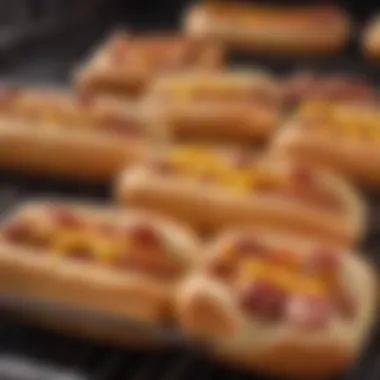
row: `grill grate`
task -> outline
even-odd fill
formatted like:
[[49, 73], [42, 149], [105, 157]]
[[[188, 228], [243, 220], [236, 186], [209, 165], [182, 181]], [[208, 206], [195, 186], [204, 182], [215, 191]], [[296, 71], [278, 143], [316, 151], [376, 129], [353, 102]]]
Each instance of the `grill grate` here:
[[158, 352], [154, 352], [134, 350], [121, 350], [92, 344], [60, 336], [23, 325], [7, 322], [3, 325], [3, 329], [0, 333], [0, 379], [12, 379], [8, 373], [18, 374], [23, 373], [17, 380], [31, 379], [33, 374], [56, 373], [51, 379], [60, 379], [70, 373], [70, 379], [109, 380], [125, 379], [136, 380], [184, 380], [196, 377], [202, 379], [235, 379], [244, 380], [253, 377], [227, 370], [223, 370], [207, 363], [204, 359], [199, 358], [195, 353], [182, 350], [165, 350]]
[[[107, 380], [119, 380], [123, 379], [134, 380], [190, 380], [196, 378], [207, 380], [219, 379], [226, 380], [243, 380], [270, 379], [267, 377], [240, 372], [227, 368], [223, 368], [211, 363], [204, 358], [200, 358], [196, 353], [183, 350], [165, 350], [152, 352], [140, 350], [124, 350], [107, 347], [50, 333], [18, 323], [11, 322], [3, 318], [3, 322], [0, 332], [0, 378], [6, 380]], [[379, 337], [377, 333], [361, 359], [344, 375], [338, 380], [374, 380], [379, 378], [380, 372], [380, 354], [375, 344]]]
[[105, 2], [104, 0], [85, 0], [81, 1], [57, 0], [14, 0], [0, 2], [0, 52], [5, 52], [10, 48], [20, 47], [33, 42], [49, 37], [50, 34], [66, 31], [72, 27], [78, 27], [84, 18], [88, 20], [98, 17]]

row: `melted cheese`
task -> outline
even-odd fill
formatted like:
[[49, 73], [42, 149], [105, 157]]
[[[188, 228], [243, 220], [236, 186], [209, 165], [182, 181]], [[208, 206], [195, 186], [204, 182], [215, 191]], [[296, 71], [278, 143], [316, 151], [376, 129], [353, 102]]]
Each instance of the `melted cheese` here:
[[81, 101], [64, 93], [58, 95], [49, 100], [49, 92], [40, 94], [32, 92], [34, 90], [25, 90], [25, 93], [20, 93], [11, 98], [2, 111], [4, 116], [18, 120], [25, 120], [29, 123], [35, 124], [40, 128], [44, 128], [49, 129], [75, 126], [76, 127], [100, 129], [106, 128], [109, 124], [109, 120], [120, 120], [121, 123], [125, 121], [126, 126], [131, 120], [131, 116], [123, 113], [123, 110], [115, 106], [105, 107], [101, 105], [86, 105], [82, 106]]
[[51, 247], [53, 251], [63, 255], [67, 254], [69, 250], [76, 248], [86, 249], [91, 250], [91, 245], [88, 237], [84, 231], [70, 230], [57, 230], [54, 234], [52, 241], [52, 247]]
[[320, 102], [307, 102], [301, 106], [298, 112], [298, 118], [301, 120], [316, 120], [319, 125], [319, 130], [329, 133], [333, 133], [339, 136], [345, 137], [351, 140], [357, 140], [378, 141], [380, 134], [380, 114], [377, 110], [369, 108], [361, 108], [354, 106], [349, 106], [342, 104], [335, 104]]
[[51, 250], [61, 256], [70, 256], [72, 249], [78, 249], [88, 253], [88, 254], [101, 263], [110, 263], [122, 252], [127, 252], [128, 246], [125, 242], [121, 243], [115, 239], [107, 239], [90, 231], [78, 230], [71, 230], [57, 229], [51, 239]]
[[224, 156], [213, 151], [200, 148], [184, 148], [172, 151], [169, 155], [168, 160], [175, 168], [179, 173], [197, 179], [202, 179], [206, 178], [211, 181], [225, 188], [230, 188], [238, 192], [250, 193], [254, 188], [262, 185], [283, 188], [291, 184], [291, 180], [286, 173], [268, 165], [260, 164], [256, 163], [243, 168], [238, 168]]
[[221, 155], [216, 154], [209, 150], [204, 149], [200, 148], [184, 148], [182, 149], [176, 149], [172, 150], [169, 154], [169, 161], [177, 167], [186, 171], [195, 172], [195, 173], [204, 171], [205, 169], [212, 168], [214, 172], [220, 172], [226, 170], [226, 164]]
[[326, 285], [321, 277], [304, 274], [283, 266], [276, 265], [267, 261], [258, 259], [250, 259], [242, 262], [241, 271], [239, 274], [239, 282], [246, 283], [252, 282], [252, 280], [263, 280], [273, 284], [290, 293], [303, 292], [312, 295], [325, 295], [328, 290]]
[[59, 257], [65, 257], [99, 263], [104, 265], [127, 266], [131, 263], [142, 271], [149, 269], [149, 265], [154, 264], [154, 269], [158, 273], [168, 268], [173, 272], [182, 270], [184, 264], [169, 253], [167, 245], [162, 240], [163, 236], [158, 232], [158, 239], [145, 239], [144, 234], [140, 235], [132, 228], [115, 225], [111, 225], [105, 220], [105, 227], [111, 227], [111, 230], [102, 229], [102, 219], [89, 219], [84, 215], [73, 214], [76, 220], [80, 219], [79, 224], [66, 224], [59, 219], [50, 219], [49, 215], [33, 214], [25, 214], [21, 212], [13, 222], [22, 222], [25, 218], [27, 229], [22, 229], [23, 223], [20, 228], [21, 241], [17, 236], [13, 241], [12, 234], [9, 235], [9, 242], [28, 246], [32, 249], [42, 250], [46, 254]]

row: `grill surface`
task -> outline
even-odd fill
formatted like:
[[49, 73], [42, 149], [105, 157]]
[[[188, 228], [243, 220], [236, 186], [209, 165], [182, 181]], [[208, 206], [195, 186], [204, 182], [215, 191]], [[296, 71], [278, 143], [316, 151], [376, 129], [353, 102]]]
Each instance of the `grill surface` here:
[[[246, 380], [262, 379], [263, 376], [241, 373], [209, 363], [194, 350], [173, 348], [154, 352], [133, 350], [122, 350], [58, 335], [25, 325], [2, 313], [0, 317], [0, 380], [115, 380], [120, 379], [143, 380], [183, 380], [197, 378], [201, 379]], [[35, 47], [27, 52], [10, 56], [12, 60], [0, 70], [0, 79], [13, 80], [23, 82], [51, 82], [61, 84], [67, 83], [68, 74], [74, 65], [82, 58], [85, 51], [97, 41], [106, 28], [106, 24], [84, 31], [77, 31], [75, 36], [62, 36], [58, 40]], [[110, 190], [106, 187], [95, 187], [90, 185], [55, 181], [9, 173], [0, 172], [0, 212], [5, 212], [13, 205], [30, 197], [51, 196], [71, 196], [88, 197], [102, 200], [107, 198]], [[333, 72], [341, 71], [361, 74], [375, 83], [380, 83], [380, 70], [362, 61], [356, 53], [354, 48], [350, 47], [342, 56], [319, 60], [283, 61], [267, 61], [262, 59], [233, 55], [230, 60], [232, 64], [266, 66], [281, 74], [299, 68], [314, 68], [318, 70]], [[371, 335], [367, 345], [355, 365], [339, 378], [346, 380], [374, 380], [380, 378], [380, 331], [375, 330]], [[364, 248], [376, 265], [380, 265], [380, 194], [366, 194], [371, 210], [371, 230], [364, 244]]]

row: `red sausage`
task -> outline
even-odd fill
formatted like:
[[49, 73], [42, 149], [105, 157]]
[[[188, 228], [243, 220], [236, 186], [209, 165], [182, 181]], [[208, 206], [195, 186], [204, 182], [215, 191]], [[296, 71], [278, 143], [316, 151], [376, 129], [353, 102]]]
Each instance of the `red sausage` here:
[[148, 224], [142, 223], [136, 223], [127, 227], [126, 231], [127, 235], [131, 236], [136, 243], [140, 245], [151, 247], [160, 247], [162, 243], [161, 237], [156, 229]]
[[83, 222], [79, 216], [72, 210], [62, 205], [51, 205], [48, 211], [50, 216], [54, 222], [63, 227], [70, 228], [75, 228], [83, 225]]
[[332, 313], [332, 306], [328, 299], [321, 298], [316, 296], [304, 294], [295, 294], [289, 298], [286, 307], [286, 319], [292, 324], [300, 328], [313, 329], [322, 328], [327, 324]]
[[253, 283], [246, 286], [242, 291], [240, 295], [240, 302], [242, 306], [247, 312], [258, 315], [270, 320], [276, 320], [282, 317], [284, 312], [287, 298], [286, 292], [282, 289], [271, 283], [262, 280], [258, 280]]
[[369, 102], [376, 98], [376, 92], [364, 81], [360, 78], [348, 75], [334, 75], [326, 76], [308, 72], [304, 72], [295, 75], [286, 81], [284, 85], [284, 92], [286, 97], [290, 103], [298, 102], [303, 100], [312, 99], [324, 99], [350, 101], [360, 101]]
[[4, 238], [10, 242], [15, 243], [22, 243], [26, 242], [27, 243], [32, 236], [33, 231], [32, 228], [33, 227], [29, 221], [21, 220], [17, 220], [17, 219], [5, 224], [2, 230], [2, 234]]

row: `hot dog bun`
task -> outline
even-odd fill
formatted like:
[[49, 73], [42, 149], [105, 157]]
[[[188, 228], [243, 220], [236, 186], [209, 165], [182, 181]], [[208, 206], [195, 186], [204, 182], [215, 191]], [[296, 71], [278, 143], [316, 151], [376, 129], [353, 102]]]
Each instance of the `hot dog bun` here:
[[201, 231], [213, 231], [232, 225], [267, 225], [287, 230], [321, 236], [343, 244], [351, 244], [362, 236], [366, 222], [365, 209], [362, 201], [350, 185], [337, 176], [289, 161], [273, 160], [264, 157], [254, 158], [249, 154], [241, 154], [236, 151], [222, 151], [180, 147], [169, 150], [145, 165], [139, 165], [134, 168], [126, 169], [121, 175], [116, 185], [115, 196], [122, 205], [137, 205], [170, 214], [189, 223]]
[[254, 52], [278, 54], [321, 54], [334, 52], [339, 49], [347, 42], [349, 34], [349, 23], [345, 14], [342, 10], [333, 6], [308, 5], [298, 6], [282, 6], [250, 4], [241, 2], [206, 1], [195, 5], [189, 9], [185, 16], [184, 28], [190, 35], [211, 37], [219, 39], [232, 47]]
[[130, 210], [125, 212], [108, 207], [92, 204], [47, 200], [27, 203], [12, 213], [3, 223], [0, 245], [0, 287], [2, 294], [19, 295], [38, 299], [48, 303], [86, 310], [95, 314], [100, 313], [120, 321], [154, 323], [167, 320], [170, 316], [170, 299], [177, 282], [198, 260], [198, 242], [191, 232], [171, 221], [151, 213]]
[[322, 166], [337, 172], [360, 185], [369, 188], [378, 188], [380, 184], [380, 177], [379, 173], [380, 161], [379, 147], [380, 137], [377, 126], [380, 119], [380, 115], [375, 107], [349, 104], [318, 102], [311, 102], [303, 105], [299, 112], [286, 123], [273, 142], [271, 150], [273, 155], [285, 156]]
[[[253, 370], [259, 370], [293, 378], [323, 378], [344, 370], [357, 356], [368, 334], [375, 316], [376, 296], [376, 280], [371, 267], [363, 260], [352, 252], [341, 251], [330, 247], [322, 241], [305, 240], [262, 230], [246, 229], [221, 234], [205, 253], [207, 258], [202, 269], [189, 276], [179, 288], [177, 295], [177, 313], [180, 324], [191, 335], [200, 337], [209, 342], [212, 354], [227, 363]], [[221, 271], [223, 260], [230, 260], [224, 268], [231, 272]], [[236, 253], [235, 259], [230, 258]]]
[[221, 46], [217, 43], [203, 39], [176, 35], [169, 33], [142, 34], [136, 35], [120, 30], [112, 33], [84, 64], [75, 70], [73, 74], [74, 83], [78, 91], [112, 94], [114, 96], [135, 97], [141, 94], [152, 79], [163, 71], [178, 70], [197, 68], [205, 68], [214, 69], [219, 67], [222, 63], [224, 54]]
[[281, 93], [275, 79], [271, 74], [258, 70], [230, 70], [214, 72], [195, 71], [178, 74], [170, 74], [157, 78], [148, 89], [143, 108], [153, 122], [160, 123], [168, 129], [168, 133], [174, 141], [205, 143], [236, 143], [248, 145], [262, 143], [273, 133], [279, 120], [281, 101]]
[[335, 73], [329, 74], [324, 74], [311, 71], [300, 71], [284, 78], [282, 82], [282, 87], [284, 102], [288, 107], [292, 107], [297, 106], [301, 103], [307, 101], [316, 100], [340, 102], [358, 104], [356, 103], [367, 104], [376, 103], [379, 99], [378, 91], [360, 76], [349, 74], [339, 74]]
[[368, 22], [363, 31], [362, 36], [361, 46], [364, 56], [369, 59], [374, 60], [378, 60], [380, 57], [380, 51], [379, 47], [380, 39], [380, 15], [377, 14], [371, 18]]
[[126, 164], [140, 160], [147, 156], [151, 142], [164, 137], [157, 128], [151, 128], [135, 104], [122, 102], [106, 97], [93, 96], [89, 94], [85, 96], [77, 96], [67, 91], [50, 87], [26, 87], [5, 84], [0, 87], [0, 168], [40, 173], [51, 176], [88, 180], [101, 181], [110, 180]]

